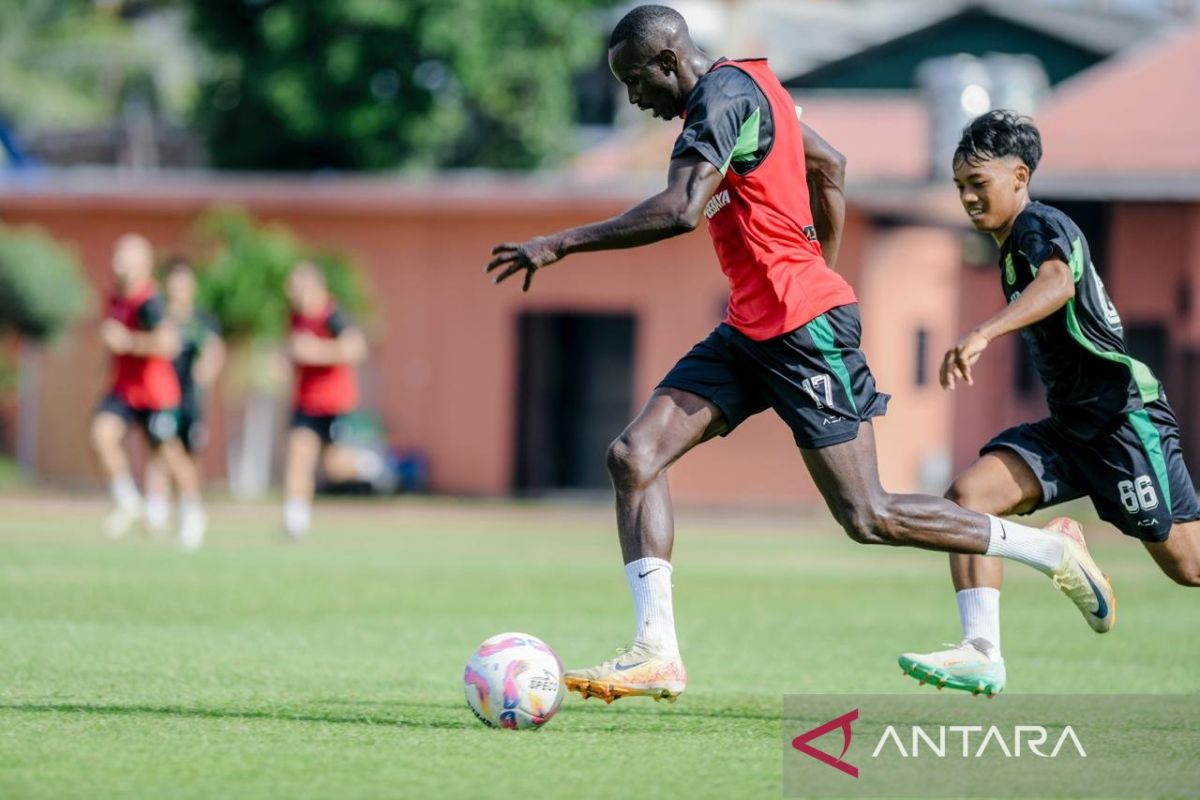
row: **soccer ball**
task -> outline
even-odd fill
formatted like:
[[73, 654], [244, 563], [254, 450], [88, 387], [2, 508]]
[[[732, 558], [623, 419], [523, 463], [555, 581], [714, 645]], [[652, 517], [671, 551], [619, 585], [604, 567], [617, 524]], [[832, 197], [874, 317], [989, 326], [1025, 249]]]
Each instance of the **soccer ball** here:
[[564, 695], [561, 662], [555, 652], [539, 638], [520, 632], [508, 632], [495, 635], [482, 643], [470, 658], [464, 671], [464, 688], [467, 702], [477, 718], [486, 726], [507, 729], [537, 729], [546, 723], [558, 710]]

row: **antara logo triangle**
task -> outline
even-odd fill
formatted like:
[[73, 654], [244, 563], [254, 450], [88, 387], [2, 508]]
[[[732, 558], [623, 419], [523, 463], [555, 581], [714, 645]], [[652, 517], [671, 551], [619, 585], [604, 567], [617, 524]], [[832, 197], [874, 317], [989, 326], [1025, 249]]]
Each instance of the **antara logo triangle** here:
[[[857, 767], [842, 760], [849, 748], [852, 736], [851, 723], [859, 718], [859, 710], [855, 709], [801, 734], [792, 740], [792, 747], [805, 754], [854, 778], [858, 778], [859, 772]], [[841, 753], [835, 757], [810, 745], [809, 743], [836, 729], [841, 729], [844, 739]]]

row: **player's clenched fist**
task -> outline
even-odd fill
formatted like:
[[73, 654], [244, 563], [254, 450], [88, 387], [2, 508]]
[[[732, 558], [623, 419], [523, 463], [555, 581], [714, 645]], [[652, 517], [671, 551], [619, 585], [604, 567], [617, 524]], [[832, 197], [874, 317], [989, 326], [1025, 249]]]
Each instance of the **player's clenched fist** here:
[[963, 338], [957, 345], [946, 352], [940, 370], [940, 381], [943, 388], [951, 390], [955, 388], [957, 380], [961, 379], [969, 385], [973, 385], [973, 379], [971, 369], [988, 345], [990, 341], [985, 336], [977, 331], [972, 331]]

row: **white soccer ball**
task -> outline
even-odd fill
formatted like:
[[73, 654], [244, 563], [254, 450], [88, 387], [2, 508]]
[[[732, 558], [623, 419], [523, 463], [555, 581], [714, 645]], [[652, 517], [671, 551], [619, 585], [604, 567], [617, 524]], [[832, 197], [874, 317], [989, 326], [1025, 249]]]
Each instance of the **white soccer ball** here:
[[508, 632], [495, 635], [482, 643], [470, 658], [464, 671], [464, 688], [467, 702], [477, 718], [487, 726], [508, 729], [538, 729], [557, 712], [565, 693], [562, 678], [562, 664], [555, 652], [539, 638], [520, 632]]

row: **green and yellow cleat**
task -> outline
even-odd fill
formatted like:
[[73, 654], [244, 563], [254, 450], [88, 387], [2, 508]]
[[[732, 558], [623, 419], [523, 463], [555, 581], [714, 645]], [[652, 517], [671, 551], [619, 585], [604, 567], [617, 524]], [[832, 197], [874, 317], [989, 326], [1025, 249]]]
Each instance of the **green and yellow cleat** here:
[[940, 689], [949, 688], [993, 697], [1004, 690], [1006, 683], [1006, 670], [1002, 659], [993, 660], [988, 653], [990, 646], [982, 640], [971, 639], [945, 650], [926, 654], [906, 653], [899, 657], [898, 662], [905, 674], [917, 680], [923, 685], [927, 684]]

